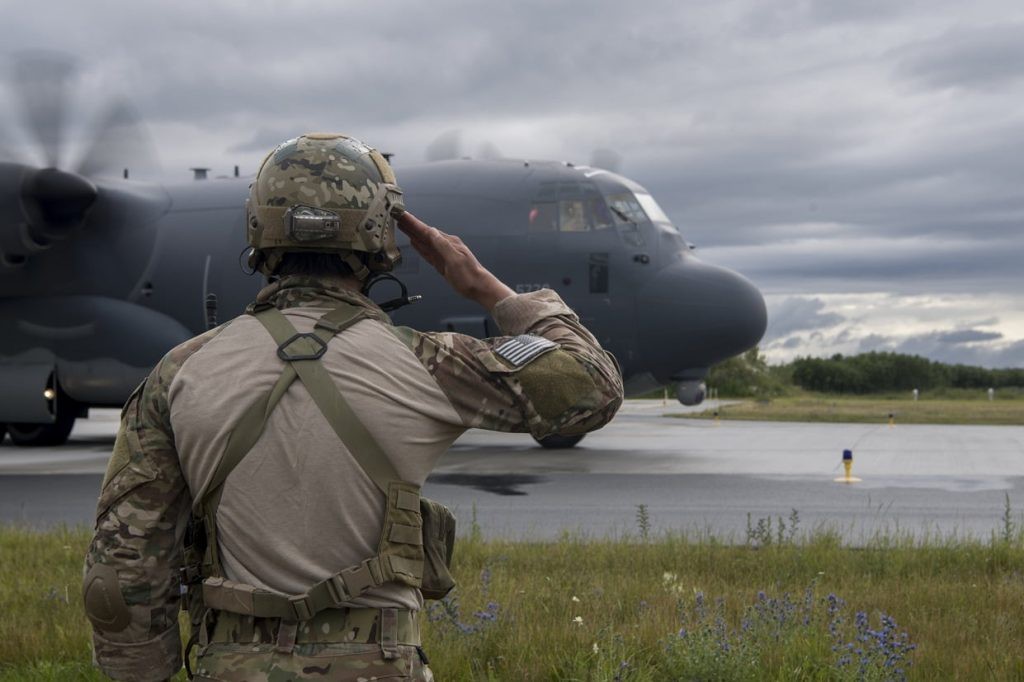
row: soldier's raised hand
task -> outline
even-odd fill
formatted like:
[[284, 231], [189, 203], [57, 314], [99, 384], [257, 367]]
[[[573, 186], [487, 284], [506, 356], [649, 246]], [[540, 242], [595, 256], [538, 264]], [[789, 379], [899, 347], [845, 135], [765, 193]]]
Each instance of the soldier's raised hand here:
[[398, 225], [409, 238], [414, 249], [439, 272], [456, 292], [465, 297], [475, 301], [489, 310], [499, 301], [515, 293], [481, 265], [470, 249], [457, 237], [425, 224], [406, 210], [398, 220]]

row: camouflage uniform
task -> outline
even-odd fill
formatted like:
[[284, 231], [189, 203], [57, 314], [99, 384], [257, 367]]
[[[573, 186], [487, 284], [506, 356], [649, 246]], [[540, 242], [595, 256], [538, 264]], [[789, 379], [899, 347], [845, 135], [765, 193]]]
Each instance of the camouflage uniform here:
[[[452, 333], [425, 333], [395, 326], [371, 301], [333, 281], [289, 276], [263, 290], [257, 300], [274, 303], [301, 331], [339, 301], [362, 307], [368, 316], [332, 340], [323, 361], [339, 388], [407, 480], [421, 485], [443, 452], [467, 427], [530, 433], [536, 437], [587, 432], [607, 424], [622, 402], [622, 381], [617, 365], [554, 292], [545, 290], [501, 300], [491, 313], [506, 336], [483, 340]], [[182, 663], [178, 619], [182, 539], [191, 504], [202, 488], [242, 396], [266, 391], [280, 371], [273, 341], [250, 316], [245, 315], [170, 350], [128, 401], [98, 503], [96, 531], [85, 561], [87, 571], [101, 563], [124, 602], [90, 607], [96, 662], [111, 678], [127, 680], [163, 680], [179, 671]], [[343, 444], [316, 439], [326, 428], [304, 390], [295, 384], [280, 401], [261, 440], [226, 482], [217, 521], [226, 577], [286, 593], [339, 568], [351, 544], [356, 556], [379, 536], [379, 527], [363, 528], [382, 516], [379, 494], [351, 463]], [[274, 645], [278, 621], [222, 613], [197, 661], [197, 679], [236, 680], [330, 679], [431, 679], [430, 671], [416, 647], [401, 645], [397, 659], [385, 660], [375, 639], [377, 622], [354, 623], [344, 608], [325, 611], [299, 627], [291, 654], [282, 654]], [[363, 617], [374, 609], [398, 607], [415, 613], [423, 604], [418, 589], [389, 584], [351, 603]], [[500, 350], [520, 334], [544, 338], [541, 351], [518, 363]], [[351, 514], [363, 520], [347, 528], [344, 517]], [[319, 469], [301, 476], [306, 461]]]

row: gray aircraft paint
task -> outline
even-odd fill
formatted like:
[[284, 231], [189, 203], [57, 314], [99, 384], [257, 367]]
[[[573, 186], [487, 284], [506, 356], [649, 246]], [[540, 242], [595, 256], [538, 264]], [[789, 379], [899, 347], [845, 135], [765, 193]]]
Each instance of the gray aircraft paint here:
[[[88, 406], [118, 406], [167, 349], [206, 329], [205, 295], [216, 294], [221, 322], [239, 314], [263, 284], [261, 277], [244, 275], [239, 264], [244, 247], [243, 210], [249, 179], [206, 180], [165, 187], [122, 181], [97, 181], [98, 196], [82, 224], [66, 230], [47, 244], [26, 243], [21, 178], [34, 169], [0, 163], [0, 250], [25, 257], [22, 265], [0, 269], [0, 423], [53, 421], [53, 403], [43, 400], [43, 389], [55, 380], [66, 409], [81, 415]], [[613, 227], [589, 231], [531, 230], [531, 212], [539, 203], [584, 202], [614, 195], [647, 193], [640, 185], [612, 172], [560, 163], [501, 160], [454, 160], [402, 168], [398, 172], [408, 208], [425, 221], [462, 237], [485, 266], [519, 292], [545, 286], [557, 291], [620, 362], [631, 394], [674, 380], [699, 381], [711, 365], [756, 345], [766, 329], [765, 305], [759, 290], [737, 273], [702, 262], [672, 225], [652, 222], [646, 214], [631, 223], [613, 215]], [[457, 296], [399, 235], [404, 260], [394, 273], [424, 300], [394, 312], [394, 322], [428, 330], [455, 330], [480, 336], [499, 334], [496, 325], [472, 303]], [[384, 282], [372, 294], [382, 301], [398, 292]]]

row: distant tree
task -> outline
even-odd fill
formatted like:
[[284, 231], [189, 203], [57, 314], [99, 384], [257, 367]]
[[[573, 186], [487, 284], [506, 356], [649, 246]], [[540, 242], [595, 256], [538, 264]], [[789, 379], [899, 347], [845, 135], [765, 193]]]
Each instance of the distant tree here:
[[[829, 358], [798, 358], [790, 363], [792, 383], [808, 390], [839, 393], [864, 393], [894, 391], [908, 391], [914, 389], [928, 390], [951, 387], [957, 388], [1024, 387], [1024, 369], [1009, 369], [993, 370], [963, 365], [947, 365], [918, 356], [886, 352], [870, 352], [852, 356], [834, 355]], [[776, 376], [784, 376], [784, 372], [776, 372]]]
[[722, 396], [737, 397], [771, 396], [779, 394], [785, 388], [768, 366], [758, 347], [754, 347], [743, 354], [728, 359], [712, 367], [705, 381], [708, 386], [717, 389]]

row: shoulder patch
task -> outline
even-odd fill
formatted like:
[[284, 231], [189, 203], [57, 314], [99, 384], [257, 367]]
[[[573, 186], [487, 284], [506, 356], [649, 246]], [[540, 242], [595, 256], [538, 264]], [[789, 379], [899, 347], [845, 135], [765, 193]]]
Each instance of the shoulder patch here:
[[559, 346], [555, 342], [540, 336], [524, 334], [512, 338], [499, 345], [495, 350], [496, 354], [517, 367], [521, 367], [545, 352]]

